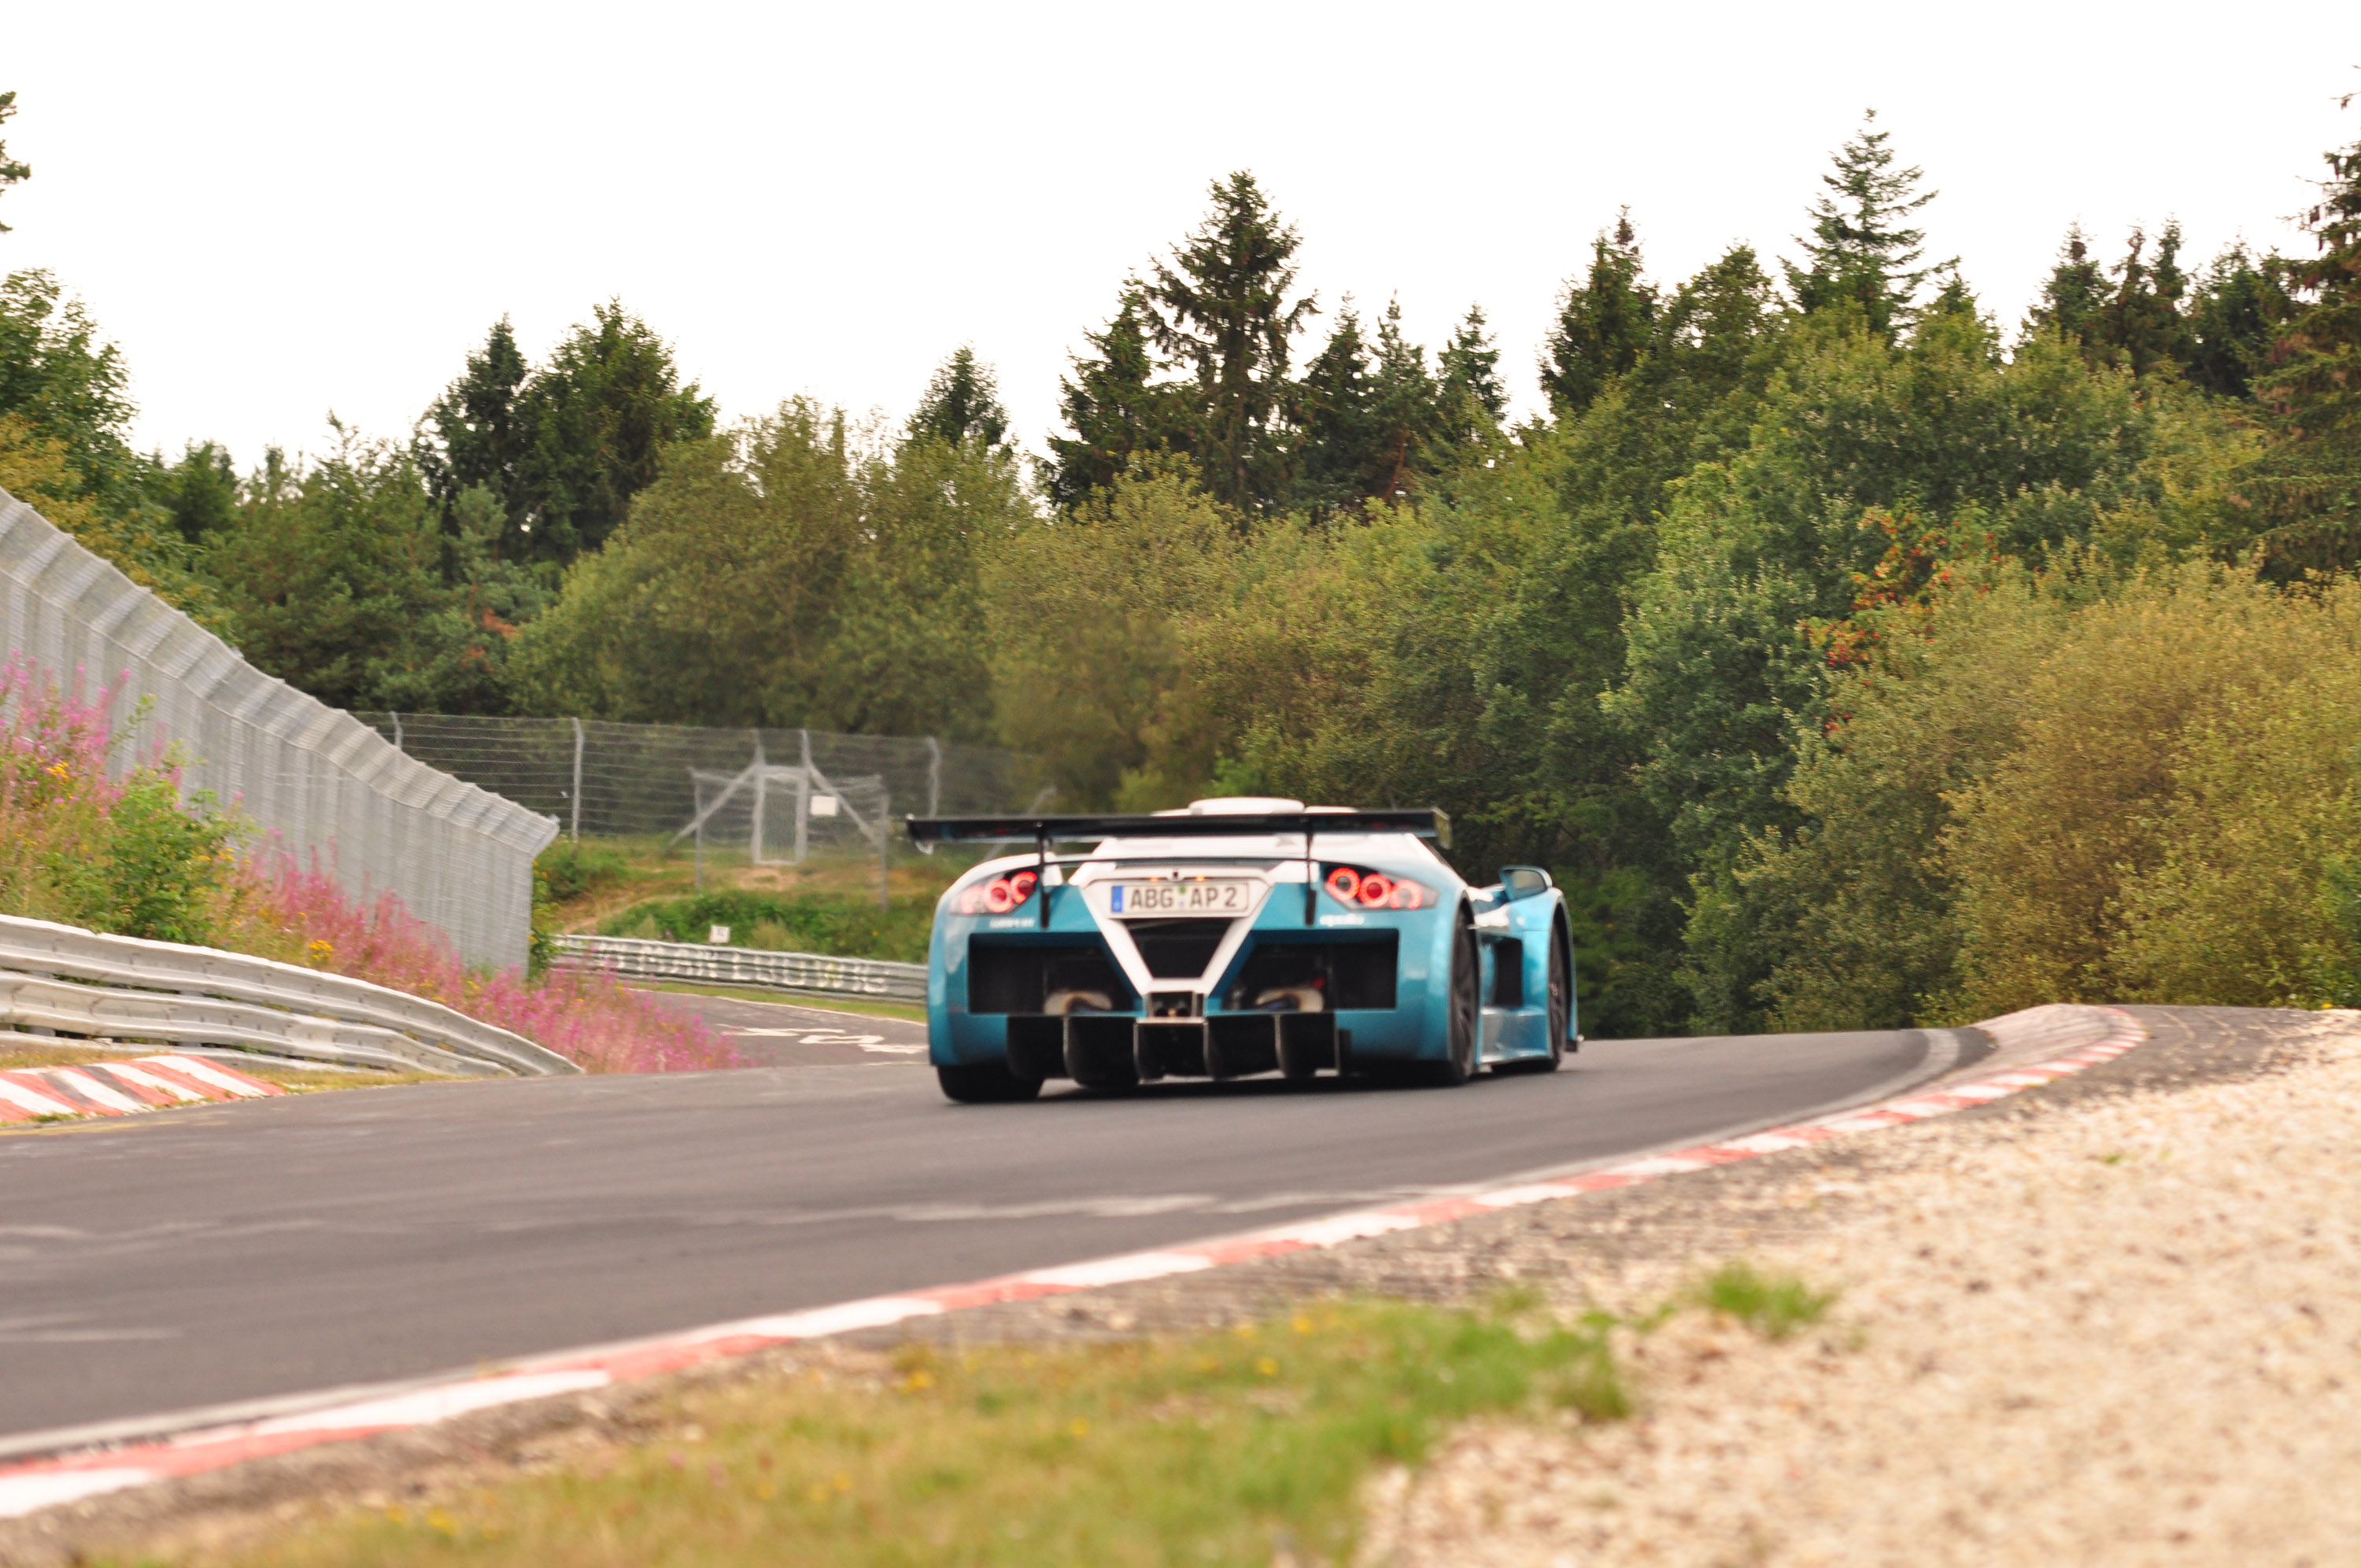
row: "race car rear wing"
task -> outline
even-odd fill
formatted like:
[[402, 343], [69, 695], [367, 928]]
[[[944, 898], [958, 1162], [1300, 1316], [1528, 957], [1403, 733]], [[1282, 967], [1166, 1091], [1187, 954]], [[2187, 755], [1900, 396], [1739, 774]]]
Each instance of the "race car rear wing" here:
[[1378, 808], [1257, 814], [1026, 816], [908, 818], [910, 840], [923, 851], [946, 843], [1019, 843], [1039, 845], [1123, 838], [1234, 838], [1265, 834], [1409, 833], [1450, 846], [1450, 820], [1440, 808]]
[[1274, 814], [1201, 814], [1045, 817], [913, 817], [906, 820], [911, 842], [924, 853], [943, 843], [1029, 843], [1035, 846], [1039, 870], [1038, 922], [1045, 930], [1050, 926], [1049, 847], [1056, 842], [1096, 841], [1110, 839], [1234, 838], [1263, 834], [1304, 834], [1303, 921], [1308, 927], [1313, 924], [1316, 901], [1312, 843], [1318, 835], [1342, 833], [1409, 833], [1450, 846], [1450, 821], [1439, 807], [1298, 811]]

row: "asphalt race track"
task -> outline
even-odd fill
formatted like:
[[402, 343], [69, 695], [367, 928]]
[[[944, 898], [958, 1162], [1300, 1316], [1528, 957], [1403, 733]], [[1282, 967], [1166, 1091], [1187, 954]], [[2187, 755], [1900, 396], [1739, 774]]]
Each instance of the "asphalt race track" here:
[[1484, 1078], [1458, 1091], [1381, 1091], [1333, 1080], [1158, 1084], [1127, 1098], [1097, 1098], [1060, 1085], [1032, 1105], [959, 1107], [943, 1101], [921, 1058], [887, 1054], [851, 1066], [772, 1066], [717, 1073], [435, 1083], [204, 1107], [0, 1136], [0, 1442], [31, 1432], [465, 1368], [487, 1361], [1180, 1243], [1770, 1124], [1900, 1090], [1947, 1067], [1958, 1038], [1907, 1032], [1592, 1043], [1554, 1077]]

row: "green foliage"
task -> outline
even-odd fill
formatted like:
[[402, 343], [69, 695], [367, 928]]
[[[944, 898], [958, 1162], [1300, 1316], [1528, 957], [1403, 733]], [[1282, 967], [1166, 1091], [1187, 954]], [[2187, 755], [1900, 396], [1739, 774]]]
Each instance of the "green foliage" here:
[[128, 372], [117, 345], [102, 341], [95, 323], [52, 275], [42, 271], [18, 271], [0, 281], [0, 488], [35, 505], [53, 522], [138, 583], [214, 628], [225, 625], [225, 611], [195, 572], [195, 555], [175, 526], [172, 514], [151, 497], [149, 466], [133, 453], [127, 435], [136, 409], [128, 395]]
[[890, 451], [862, 444], [841, 413], [800, 398], [727, 433], [668, 448], [661, 477], [637, 499], [631, 522], [608, 547], [575, 563], [556, 605], [521, 634], [517, 654], [526, 700], [543, 710], [631, 720], [820, 728], [849, 731], [975, 737], [991, 722], [980, 563], [1003, 539], [1031, 521], [1013, 456], [972, 441], [955, 447], [925, 436]]
[[206, 564], [237, 618], [245, 655], [258, 666], [335, 706], [357, 709], [497, 712], [506, 709], [510, 632], [543, 601], [533, 579], [489, 555], [500, 518], [487, 493], [462, 498], [458, 536], [449, 539], [420, 471], [405, 450], [332, 424], [338, 444], [327, 456], [298, 466], [273, 451], [246, 487], [233, 527], [210, 535]]
[[2348, 570], [2361, 564], [2361, 142], [2325, 154], [2330, 171], [2318, 202], [2304, 217], [2318, 251], [2284, 268], [2293, 311], [2254, 390], [2268, 413], [2276, 440], [2245, 477], [2245, 487], [2256, 499], [2262, 525], [2257, 535], [2276, 576], [2285, 578], [2307, 570]]
[[610, 916], [600, 925], [602, 934], [703, 943], [715, 925], [730, 927], [730, 945], [756, 948], [924, 962], [930, 933], [934, 899], [896, 897], [889, 909], [881, 909], [874, 895], [810, 893], [785, 895], [734, 890], [637, 904]]
[[1235, 510], [1253, 512], [1284, 496], [1290, 455], [1281, 425], [1286, 406], [1291, 340], [1317, 308], [1312, 298], [1288, 300], [1297, 272], [1292, 261], [1301, 236], [1272, 210], [1250, 172], [1239, 171], [1210, 187], [1213, 211], [1174, 251], [1171, 262], [1154, 261], [1141, 292], [1148, 338], [1191, 387], [1182, 434], [1210, 494]]
[[[1576, 1322], [1371, 1300], [1308, 1306], [1290, 1318], [1182, 1338], [1084, 1344], [902, 1346], [871, 1376], [770, 1377], [688, 1389], [646, 1417], [664, 1436], [597, 1466], [513, 1478], [421, 1514], [372, 1508], [257, 1544], [243, 1558], [259, 1565], [440, 1563], [609, 1564], [763, 1560], [825, 1567], [952, 1562], [980, 1568], [1099, 1568], [1107, 1564], [1351, 1563], [1370, 1475], [1380, 1465], [1415, 1466], [1469, 1418], [1565, 1411], [1603, 1422], [1631, 1408], [1602, 1318]], [[683, 1466], [684, 1431], [695, 1431], [694, 1464]]]
[[1765, 1272], [1741, 1259], [1724, 1265], [1692, 1287], [1687, 1296], [1692, 1305], [1734, 1319], [1771, 1340], [1783, 1340], [1820, 1321], [1838, 1298], [1835, 1292], [1815, 1290], [1797, 1276]]
[[1008, 415], [999, 398], [996, 378], [991, 367], [977, 358], [971, 345], [961, 345], [937, 371], [907, 424], [907, 438], [913, 441], [930, 438], [954, 447], [972, 440], [992, 448], [1003, 445], [1008, 426]]
[[1862, 129], [1835, 154], [1835, 170], [1821, 177], [1826, 192], [1810, 209], [1812, 226], [1804, 265], [1786, 264], [1787, 281], [1799, 309], [1808, 313], [1841, 307], [1857, 313], [1872, 332], [1889, 338], [1914, 321], [1914, 301], [1922, 284], [1941, 268], [1915, 266], [1923, 257], [1924, 231], [1904, 225], [1938, 194], [1917, 190], [1924, 171], [1916, 166], [1896, 169], [1888, 133], [1873, 129], [1875, 110], [1865, 113]]
[[92, 929], [169, 942], [202, 944], [212, 935], [214, 908], [224, 888], [237, 826], [202, 791], [184, 804], [170, 773], [139, 769], [126, 780], [104, 818], [103, 830], [49, 852], [48, 869], [62, 919]]
[[601, 543], [623, 523], [631, 498], [656, 479], [664, 449], [672, 444], [703, 439], [714, 429], [714, 407], [693, 382], [684, 385], [669, 345], [618, 300], [593, 308], [592, 321], [575, 327], [540, 368], [528, 370], [505, 317], [493, 327], [481, 352], [469, 356], [465, 373], [427, 412], [437, 439], [421, 443], [419, 461], [447, 518], [470, 487], [484, 486], [501, 502], [504, 525], [489, 545], [499, 559], [563, 565]]
[[1594, 241], [1593, 257], [1586, 280], [1578, 285], [1569, 280], [1561, 296], [1555, 323], [1543, 346], [1541, 382], [1554, 406], [1566, 414], [1579, 414], [1590, 405], [1613, 379], [1630, 372], [1653, 345], [1659, 303], [1656, 290], [1643, 279], [1641, 250], [1626, 207], [1611, 233], [1602, 230]]

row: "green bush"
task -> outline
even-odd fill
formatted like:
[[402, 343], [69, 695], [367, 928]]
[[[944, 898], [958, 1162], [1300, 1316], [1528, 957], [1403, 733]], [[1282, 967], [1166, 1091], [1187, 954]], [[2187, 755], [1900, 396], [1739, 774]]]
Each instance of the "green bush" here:
[[704, 943], [714, 925], [730, 927], [730, 946], [917, 962], [925, 960], [931, 927], [932, 898], [896, 897], [890, 910], [881, 910], [874, 900], [850, 894], [809, 894], [785, 896], [735, 890], [638, 904], [609, 917], [600, 926], [600, 934]]

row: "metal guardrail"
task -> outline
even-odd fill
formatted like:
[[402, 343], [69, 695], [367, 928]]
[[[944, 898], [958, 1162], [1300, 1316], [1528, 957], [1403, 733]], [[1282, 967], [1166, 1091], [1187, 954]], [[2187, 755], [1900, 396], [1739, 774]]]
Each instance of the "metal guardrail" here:
[[928, 970], [923, 964], [603, 936], [561, 935], [553, 938], [562, 967], [604, 970], [629, 978], [671, 980], [807, 993], [924, 1003]]
[[152, 1040], [188, 1046], [226, 1046], [275, 1057], [395, 1069], [420, 1069], [460, 1076], [552, 1076], [579, 1073], [578, 1065], [522, 1037], [428, 1000], [373, 983], [241, 954], [105, 934], [17, 916], [0, 916], [0, 1025], [62, 1031], [97, 1040]]

